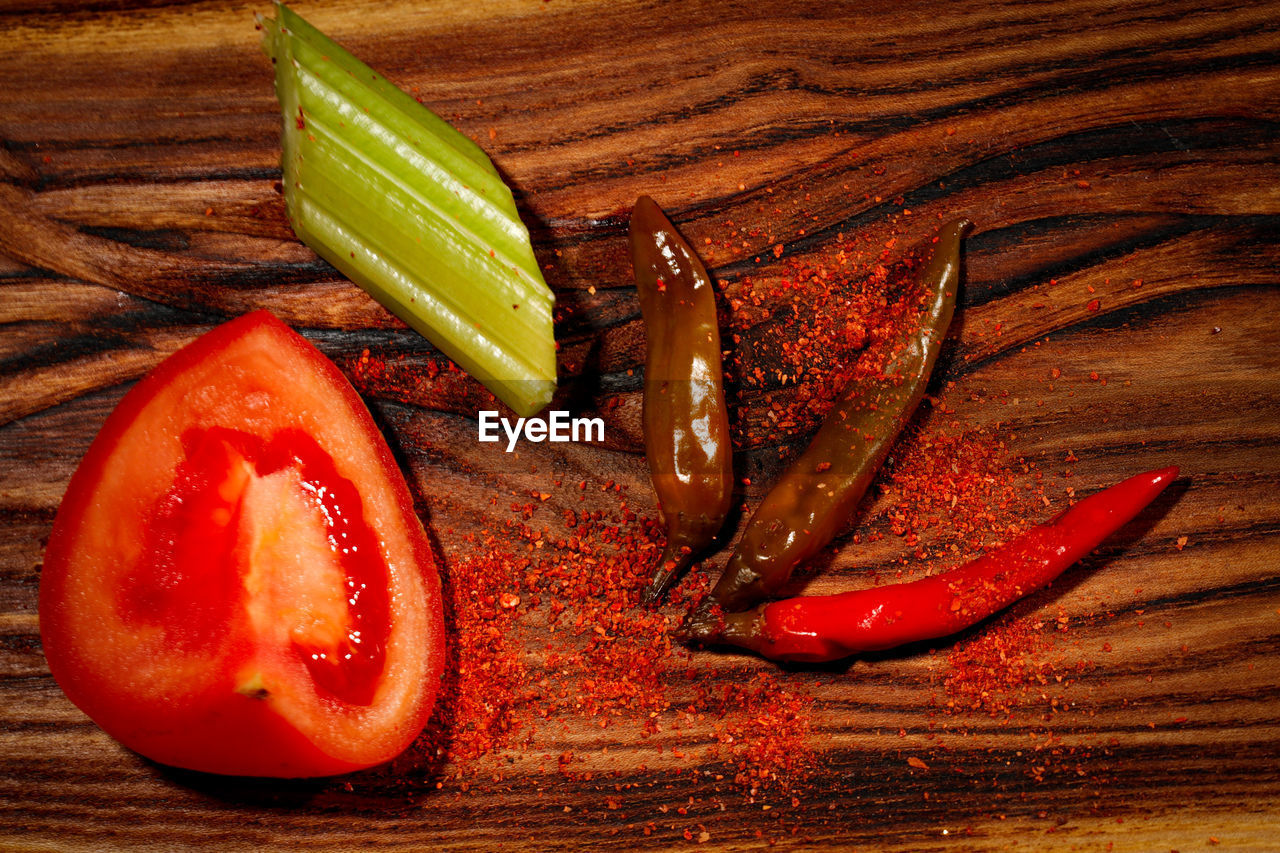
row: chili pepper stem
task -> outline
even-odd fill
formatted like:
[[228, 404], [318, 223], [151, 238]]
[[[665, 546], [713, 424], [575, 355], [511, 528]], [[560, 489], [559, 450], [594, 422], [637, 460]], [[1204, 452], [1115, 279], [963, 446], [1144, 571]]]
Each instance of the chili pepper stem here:
[[746, 642], [740, 642], [735, 638], [740, 635], [745, 640], [751, 636], [747, 632], [740, 630], [731, 633], [726, 630], [733, 617], [744, 617], [748, 614], [732, 614], [726, 615], [718, 605], [708, 605], [700, 607], [689, 613], [675, 631], [676, 638], [683, 642], [707, 645], [718, 644], [736, 645], [746, 648], [753, 648]]
[[[693, 610], [685, 619], [680, 632], [684, 639], [704, 643], [731, 642], [724, 633], [728, 618], [723, 609], [717, 602], [708, 599]], [[734, 643], [738, 645], [745, 645], [741, 643]]]

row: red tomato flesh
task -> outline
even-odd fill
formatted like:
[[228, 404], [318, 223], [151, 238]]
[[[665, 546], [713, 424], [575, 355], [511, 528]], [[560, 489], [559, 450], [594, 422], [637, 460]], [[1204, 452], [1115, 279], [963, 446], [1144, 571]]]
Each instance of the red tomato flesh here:
[[404, 479], [367, 409], [335, 366], [297, 334], [263, 311], [221, 325], [165, 361], [128, 393], [106, 422], [73, 477], [56, 519], [42, 570], [40, 609], [42, 642], [52, 673], [72, 701], [125, 746], [164, 764], [217, 773], [262, 776], [315, 776], [347, 772], [385, 762], [405, 749], [420, 732], [434, 704], [443, 658], [443, 622], [438, 574]]

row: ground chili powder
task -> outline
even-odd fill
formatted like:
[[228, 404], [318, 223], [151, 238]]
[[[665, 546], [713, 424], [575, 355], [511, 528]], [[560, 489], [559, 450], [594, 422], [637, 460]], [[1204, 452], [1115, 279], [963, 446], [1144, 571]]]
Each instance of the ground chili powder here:
[[[580, 736], [584, 729], [622, 728], [626, 734], [607, 737], [635, 744], [629, 762], [679, 772], [710, 763], [748, 795], [793, 785], [806, 768], [808, 697], [772, 673], [746, 671], [741, 684], [710, 692], [689, 663], [693, 653], [673, 638], [679, 611], [706, 591], [705, 578], [695, 578], [680, 588], [681, 602], [657, 612], [638, 605], [661, 545], [661, 525], [630, 510], [621, 486], [585, 482], [560, 489], [590, 508], [553, 515], [542, 495], [509, 502], [509, 518], [500, 531], [462, 536], [447, 558], [452, 646], [451, 676], [445, 686], [440, 724], [416, 748], [446, 765], [452, 781], [500, 778], [513, 752], [524, 754]], [[608, 777], [608, 772], [571, 749], [553, 749], [537, 757], [544, 770], [583, 779]]]
[[[674, 635], [682, 615], [705, 595], [727, 549], [676, 588], [673, 603], [655, 612], [638, 605], [663, 543], [651, 496], [634, 497], [612, 480], [550, 481], [543, 491], [496, 496], [481, 530], [458, 536], [442, 530], [452, 660], [435, 724], [415, 747], [418, 760], [433, 768], [432, 784], [464, 792], [536, 766], [543, 773], [599, 783], [609, 810], [622, 810], [637, 778], [666, 777], [675, 807], [660, 806], [661, 816], [628, 824], [638, 833], [672, 832], [692, 842], [710, 838], [697, 815], [715, 812], [715, 801], [681, 801], [680, 787], [704, 785], [774, 807], [779, 836], [801, 831], [781, 814], [802, 815], [807, 782], [815, 770], [813, 703], [805, 678], [750, 657], [734, 658], [713, 682], [700, 677], [697, 656]], [[769, 271], [731, 279], [720, 292], [736, 444], [742, 452], [776, 453], [776, 466], [817, 427], [839, 389], [855, 377], [876, 375], [901, 324], [919, 321], [909, 288], [916, 261], [899, 250], [896, 235], [867, 242], [839, 234], [829, 248], [767, 266]], [[900, 542], [892, 568], [862, 573], [856, 582], [874, 585], [954, 567], [1044, 518], [1063, 494], [1049, 484], [1057, 477], [1012, 454], [1016, 439], [997, 418], [980, 427], [956, 409], [1008, 401], [945, 383], [927, 402], [895, 447], [855, 529], [834, 546], [838, 549], [891, 539]], [[930, 655], [930, 675], [935, 692], [921, 755], [901, 759], [915, 771], [944, 765], [953, 739], [966, 737], [970, 718], [1008, 719], [1032, 706], [1050, 716], [1062, 709], [1063, 682], [1089, 667], [1062, 642], [1067, 627], [1028, 606], [996, 618]], [[412, 402], [438, 398], [441, 409], [473, 406], [474, 384], [446, 363], [422, 370], [422, 358], [387, 360], [365, 351], [348, 367], [358, 388], [369, 394]], [[1030, 733], [1027, 773], [1036, 779], [1070, 766], [1072, 749], [1057, 743], [1047, 722]], [[764, 493], [770, 465], [745, 475], [747, 505]], [[725, 246], [736, 256], [756, 246], [735, 232]], [[598, 742], [583, 733], [602, 730]]]

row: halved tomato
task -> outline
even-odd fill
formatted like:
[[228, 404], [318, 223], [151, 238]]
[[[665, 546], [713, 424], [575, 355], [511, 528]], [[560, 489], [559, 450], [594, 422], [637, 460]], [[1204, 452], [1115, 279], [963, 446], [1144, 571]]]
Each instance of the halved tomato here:
[[443, 664], [443, 617], [438, 573], [403, 476], [363, 402], [333, 363], [272, 315], [259, 311], [219, 326], [166, 360], [128, 392], [105, 423], [69, 484], [49, 540], [41, 579], [39, 624], [50, 671], [71, 700], [120, 743], [160, 763], [222, 774], [291, 777], [331, 775], [383, 763], [403, 751], [421, 731], [432, 709]]

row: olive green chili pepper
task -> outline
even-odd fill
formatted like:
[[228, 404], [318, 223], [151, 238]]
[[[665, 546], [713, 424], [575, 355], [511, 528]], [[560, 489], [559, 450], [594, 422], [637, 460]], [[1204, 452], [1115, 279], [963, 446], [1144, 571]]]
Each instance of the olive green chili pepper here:
[[715, 588], [685, 627], [691, 636], [704, 640], [716, 636], [722, 615], [745, 610], [781, 591], [796, 566], [813, 557], [832, 540], [857, 507], [896, 439], [922, 398], [955, 309], [958, 282], [961, 239], [972, 223], [960, 218], [941, 227], [935, 250], [919, 280], [927, 295], [921, 324], [902, 337], [879, 378], [855, 379], [845, 387], [806, 451], [785, 471], [754, 514]]
[[647, 604], [657, 603], [674, 580], [716, 538], [729, 511], [733, 485], [730, 431], [723, 389], [720, 342], [714, 290], [702, 263], [653, 200], [643, 195], [636, 201], [630, 221], [630, 239], [634, 269], [647, 338], [643, 404], [643, 429], [651, 476], [667, 531], [667, 542], [655, 576], [643, 595]]

